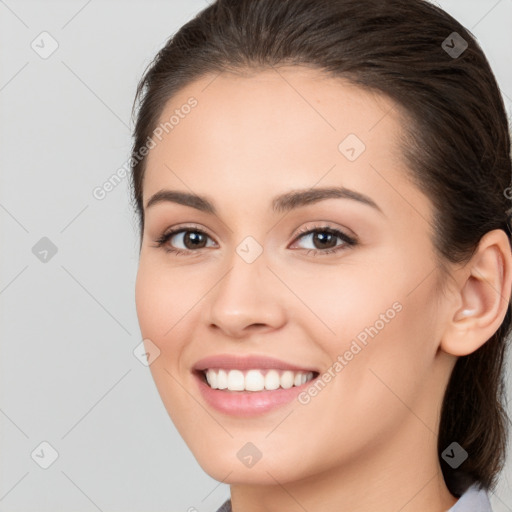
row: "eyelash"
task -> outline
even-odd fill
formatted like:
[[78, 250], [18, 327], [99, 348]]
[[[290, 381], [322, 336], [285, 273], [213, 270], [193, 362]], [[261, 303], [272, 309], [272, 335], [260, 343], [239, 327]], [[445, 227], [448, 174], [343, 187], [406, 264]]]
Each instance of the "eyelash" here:
[[[307, 235], [318, 233], [327, 233], [335, 236], [341, 239], [344, 243], [328, 249], [323, 250], [319, 249], [306, 249], [308, 255], [312, 252], [314, 256], [319, 255], [325, 255], [339, 252], [347, 247], [353, 247], [358, 244], [358, 240], [337, 229], [324, 225], [305, 228], [299, 231], [293, 242]], [[175, 235], [184, 232], [190, 232], [199, 233], [211, 238], [206, 232], [201, 229], [194, 226], [184, 226], [172, 230], [164, 234], [155, 241], [155, 247], [161, 248]], [[168, 253], [172, 253], [178, 255], [190, 255], [199, 253], [199, 250], [185, 250], [174, 248], [165, 247], [164, 250]]]

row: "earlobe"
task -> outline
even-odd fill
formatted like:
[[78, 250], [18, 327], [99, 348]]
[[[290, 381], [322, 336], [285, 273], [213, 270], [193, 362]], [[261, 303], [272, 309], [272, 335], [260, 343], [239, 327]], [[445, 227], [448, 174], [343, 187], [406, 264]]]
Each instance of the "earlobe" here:
[[451, 319], [443, 335], [441, 342], [441, 348], [446, 352], [456, 356], [467, 355], [475, 351], [493, 336], [500, 326], [506, 314], [510, 302], [512, 282], [512, 254], [507, 235], [503, 230], [494, 230], [485, 234], [481, 239], [477, 250], [469, 262], [457, 271], [456, 281], [460, 283], [457, 293], [457, 306], [451, 315]]

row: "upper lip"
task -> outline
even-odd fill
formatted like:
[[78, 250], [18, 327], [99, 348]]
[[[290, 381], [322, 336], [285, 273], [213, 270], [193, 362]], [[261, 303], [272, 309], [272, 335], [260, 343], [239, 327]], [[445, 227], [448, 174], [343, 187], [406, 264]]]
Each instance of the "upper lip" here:
[[297, 371], [305, 371], [318, 372], [313, 368], [287, 362], [271, 357], [260, 355], [241, 355], [219, 354], [201, 359], [194, 364], [193, 369], [197, 371], [203, 371], [210, 368], [233, 369], [245, 370], [252, 369], [271, 369]]

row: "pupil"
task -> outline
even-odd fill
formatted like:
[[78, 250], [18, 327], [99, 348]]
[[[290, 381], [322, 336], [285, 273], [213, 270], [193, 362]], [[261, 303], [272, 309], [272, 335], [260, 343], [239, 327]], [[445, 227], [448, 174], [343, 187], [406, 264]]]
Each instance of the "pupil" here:
[[[330, 233], [320, 232], [322, 233], [316, 233], [314, 236], [314, 242], [315, 242], [320, 239], [320, 248], [322, 248], [322, 246], [327, 240], [327, 244], [330, 240], [331, 242], [334, 240], [335, 242], [334, 236]], [[335, 243], [334, 246], [332, 244], [328, 247], [335, 247]], [[324, 248], [327, 245], [323, 245]]]
[[188, 232], [185, 234], [184, 241], [186, 247], [189, 248], [188, 243], [190, 243], [192, 247], [192, 248], [196, 248], [205, 240], [201, 240], [202, 237], [204, 239], [203, 234], [195, 232]]

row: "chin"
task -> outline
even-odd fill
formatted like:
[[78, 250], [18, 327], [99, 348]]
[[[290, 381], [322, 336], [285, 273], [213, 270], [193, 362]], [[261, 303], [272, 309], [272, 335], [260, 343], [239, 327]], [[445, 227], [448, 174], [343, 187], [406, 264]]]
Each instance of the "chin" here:
[[[300, 468], [308, 467], [304, 460], [296, 452], [289, 457], [274, 448], [268, 450], [269, 454], [262, 453], [261, 458], [255, 462], [248, 460], [244, 464], [244, 455], [251, 450], [246, 448], [246, 452], [239, 453], [245, 443], [235, 440], [231, 440], [232, 447], [215, 445], [202, 445], [200, 450], [191, 450], [194, 456], [201, 467], [209, 476], [218, 481], [229, 484], [276, 485], [276, 480], [280, 483], [301, 479], [306, 476]], [[292, 467], [297, 471], [291, 471]]]

